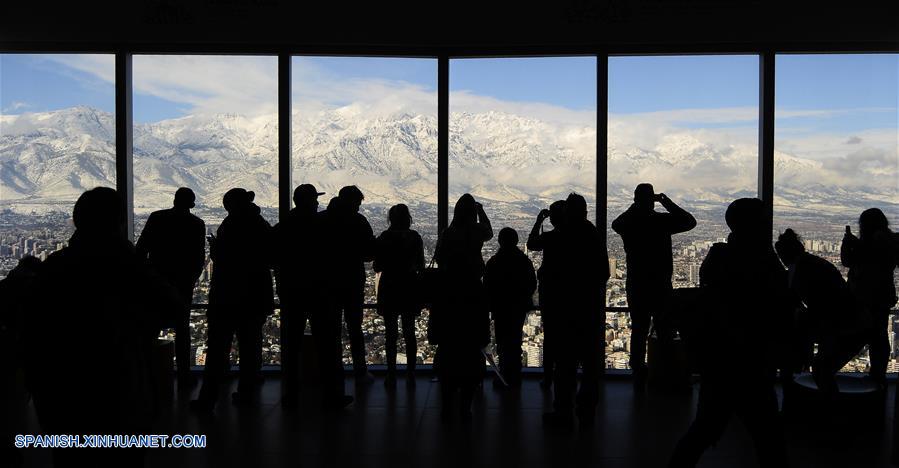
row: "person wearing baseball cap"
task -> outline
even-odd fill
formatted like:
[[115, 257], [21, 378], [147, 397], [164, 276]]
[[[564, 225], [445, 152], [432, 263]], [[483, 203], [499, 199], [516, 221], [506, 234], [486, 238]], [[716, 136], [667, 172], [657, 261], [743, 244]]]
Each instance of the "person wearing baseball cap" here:
[[339, 318], [330, 313], [326, 305], [327, 295], [323, 293], [327, 279], [315, 269], [322, 264], [323, 221], [322, 214], [318, 212], [318, 197], [325, 192], [319, 192], [311, 183], [300, 184], [294, 191], [293, 199], [296, 206], [288, 214], [285, 220], [274, 227], [276, 245], [281, 246], [283, 253], [275, 264], [277, 290], [281, 303], [281, 325], [282, 369], [284, 376], [282, 409], [291, 409], [297, 406], [299, 399], [299, 379], [301, 342], [308, 319], [312, 329], [321, 381], [329, 383], [323, 387], [323, 402], [326, 407], [341, 408], [351, 403], [353, 398], [344, 394], [342, 361], [338, 346], [340, 339], [340, 329]]
[[232, 188], [223, 196], [223, 204], [228, 213], [217, 231], [218, 237], [210, 237], [210, 257], [214, 263], [209, 296], [208, 325], [208, 350], [203, 382], [198, 399], [191, 402], [191, 409], [206, 413], [212, 412], [218, 398], [219, 389], [229, 365], [229, 352], [233, 338], [236, 333], [240, 352], [240, 365], [238, 389], [232, 395], [232, 403], [238, 406], [248, 406], [258, 402], [258, 380], [262, 358], [262, 328], [267, 316], [273, 314], [274, 306], [270, 258], [259, 253], [260, 248], [272, 245], [272, 227], [260, 214], [260, 208], [253, 202], [255, 194], [242, 188]]

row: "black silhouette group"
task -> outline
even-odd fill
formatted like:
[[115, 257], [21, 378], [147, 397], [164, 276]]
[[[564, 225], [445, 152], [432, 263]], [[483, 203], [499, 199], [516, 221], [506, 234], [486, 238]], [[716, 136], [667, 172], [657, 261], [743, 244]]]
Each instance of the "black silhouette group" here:
[[[295, 208], [273, 228], [261, 215], [252, 192], [234, 187], [223, 196], [226, 217], [208, 241], [213, 268], [208, 308], [208, 349], [201, 391], [190, 407], [199, 413], [213, 413], [229, 363], [235, 334], [240, 357], [239, 385], [231, 400], [238, 407], [258, 404], [263, 323], [275, 308], [274, 289], [280, 298], [284, 408], [297, 406], [300, 395], [300, 360], [307, 321], [311, 328], [324, 406], [338, 410], [354, 402], [345, 392], [340, 317], [348, 330], [356, 384], [372, 382], [366, 363], [362, 324], [366, 261], [378, 272], [377, 308], [386, 325], [387, 385], [396, 385], [397, 342], [401, 331], [409, 357], [406, 384], [415, 386], [416, 318], [426, 305], [430, 310], [427, 336], [437, 348], [434, 369], [441, 387], [443, 417], [469, 419], [475, 389], [483, 381], [492, 321], [499, 362], [495, 387], [512, 391], [521, 384], [522, 327], [537, 290], [545, 335], [543, 388], [553, 390], [553, 411], [544, 415], [545, 426], [561, 430], [593, 426], [604, 365], [605, 291], [610, 271], [603, 236], [587, 218], [586, 199], [574, 193], [541, 211], [527, 239], [527, 249], [544, 253], [538, 270], [518, 247], [518, 233], [507, 227], [498, 231], [499, 251], [485, 263], [481, 251], [495, 233], [482, 205], [467, 193], [456, 201], [451, 224], [441, 234], [430, 267], [407, 205], [399, 204], [389, 209], [389, 228], [376, 237], [359, 208], [365, 197], [356, 186], [346, 186], [319, 212], [318, 189], [305, 183], [294, 190]], [[72, 213], [76, 230], [68, 246], [42, 262], [26, 257], [1, 285], [4, 356], [17, 356], [3, 368], [4, 379], [22, 369], [43, 430], [49, 433], [145, 433], [154, 413], [152, 351], [160, 328], [175, 328], [178, 389], [189, 390], [197, 384], [190, 371], [189, 313], [194, 286], [205, 264], [205, 223], [191, 213], [195, 197], [190, 188], [177, 190], [173, 208], [152, 213], [135, 247], [126, 239], [119, 214], [119, 195], [110, 188], [96, 188], [81, 195]], [[726, 242], [713, 244], [701, 266], [695, 325], [687, 334], [699, 357], [701, 385], [697, 417], [671, 457], [671, 466], [694, 466], [705, 449], [718, 439], [733, 414], [749, 428], [763, 466], [787, 465], [786, 449], [779, 428], [775, 378], [811, 369], [821, 392], [839, 392], [834, 374], [866, 345], [870, 349], [872, 379], [885, 386], [888, 316], [897, 299], [892, 275], [899, 259], [899, 242], [880, 209], [867, 209], [860, 217], [858, 238], [846, 226], [841, 260], [849, 269], [848, 283], [828, 261], [806, 252], [798, 235], [788, 228], [772, 247], [761, 200], [745, 198], [730, 203], [724, 219], [731, 231]], [[665, 327], [672, 294], [672, 235], [694, 229], [695, 218], [648, 184], [638, 185], [632, 205], [611, 224], [622, 238], [627, 257], [627, 295], [632, 320], [631, 365], [637, 385], [647, 380], [646, 349], [650, 326]], [[58, 463], [78, 466], [81, 457], [107, 457], [114, 464], [142, 455], [133, 451], [60, 451], [54, 454]], [[770, 334], [770, 324], [782, 324], [781, 333]], [[553, 229], [542, 230], [547, 218]]]

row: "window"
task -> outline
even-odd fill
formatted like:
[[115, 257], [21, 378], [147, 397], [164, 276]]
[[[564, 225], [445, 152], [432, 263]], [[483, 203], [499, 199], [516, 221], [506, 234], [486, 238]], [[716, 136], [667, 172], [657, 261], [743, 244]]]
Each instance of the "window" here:
[[[724, 212], [729, 203], [736, 198], [757, 196], [758, 158], [758, 56], [644, 56], [644, 57], [609, 57], [608, 190], [607, 196], [609, 224], [632, 203], [635, 185], [645, 182], [653, 184], [655, 191], [665, 193], [676, 203], [693, 214], [699, 224], [692, 231], [673, 236], [674, 287], [697, 286], [699, 266], [712, 243], [726, 238], [728, 230], [724, 222]], [[624, 313], [608, 313], [607, 318], [607, 366], [626, 369], [630, 342], [630, 317]], [[610, 266], [614, 271], [607, 292], [609, 306], [627, 306], [625, 284], [627, 276], [627, 266], [621, 238], [610, 229], [608, 235]]]
[[[357, 185], [366, 197], [360, 210], [369, 221], [376, 236], [388, 227], [387, 214], [390, 207], [399, 203], [407, 204], [413, 217], [413, 228], [423, 237], [426, 260], [431, 258], [437, 237], [437, 60], [431, 59], [336, 57], [294, 57], [292, 63], [293, 84], [292, 89], [292, 173], [294, 187], [302, 183], [311, 183], [326, 194], [320, 198], [320, 209], [325, 209], [329, 201], [345, 185]], [[384, 323], [375, 310], [365, 310], [363, 324], [368, 363], [375, 364], [385, 363]], [[422, 363], [433, 363], [434, 350], [425, 339], [428, 312], [424, 310], [417, 323], [418, 356], [405, 356], [405, 344], [400, 339], [397, 362], [414, 359]], [[376, 303], [376, 276], [367, 264], [365, 303]], [[345, 336], [345, 362], [351, 362], [349, 343]]]
[[[458, 59], [450, 62], [449, 183], [449, 211], [451, 219], [454, 204], [463, 193], [470, 193], [482, 204], [494, 230], [494, 239], [485, 244], [483, 251], [485, 261], [496, 252], [498, 245], [496, 236], [503, 227], [513, 227], [518, 233], [522, 250], [539, 211], [575, 191], [587, 198], [590, 220], [595, 220], [596, 166], [596, 57], [555, 57], [548, 58]], [[542, 366], [543, 332], [539, 312], [533, 311], [524, 326], [523, 359], [528, 366]], [[539, 252], [527, 252], [538, 268], [542, 259]]]
[[100, 186], [115, 187], [115, 122], [114, 57], [109, 55], [41, 54], [0, 54], [0, 182], [0, 279], [4, 278], [22, 257], [32, 255], [43, 259], [66, 244], [74, 230], [71, 219], [74, 203], [83, 191]]
[[[134, 55], [133, 60], [133, 167], [135, 240], [139, 236], [151, 211], [171, 208], [175, 191], [180, 187], [190, 187], [198, 198], [193, 213], [206, 221], [207, 232], [214, 233], [226, 215], [222, 202], [223, 193], [236, 186], [255, 191], [255, 202], [262, 210], [262, 215], [273, 225], [277, 222], [278, 178], [277, 57], [174, 55]], [[197, 366], [205, 363], [207, 321], [205, 310], [193, 310], [191, 319], [192, 345]], [[279, 315], [277, 310], [264, 327], [263, 364], [277, 364], [281, 361], [278, 326]], [[207, 257], [207, 266], [202, 273], [194, 294], [194, 303], [207, 303], [212, 264]], [[231, 357], [237, 359], [236, 350]]]
[[[807, 251], [826, 259], [847, 273], [840, 263], [839, 252], [845, 225], [858, 234], [858, 217], [864, 209], [878, 207], [886, 214], [894, 231], [899, 222], [899, 114], [898, 108], [899, 54], [860, 55], [823, 55], [779, 55], [776, 59], [776, 91], [774, 236], [790, 227], [802, 237]], [[867, 371], [867, 351], [846, 366], [843, 371]], [[895, 338], [895, 316], [890, 322], [891, 343]], [[894, 351], [891, 355], [891, 370], [898, 366]]]

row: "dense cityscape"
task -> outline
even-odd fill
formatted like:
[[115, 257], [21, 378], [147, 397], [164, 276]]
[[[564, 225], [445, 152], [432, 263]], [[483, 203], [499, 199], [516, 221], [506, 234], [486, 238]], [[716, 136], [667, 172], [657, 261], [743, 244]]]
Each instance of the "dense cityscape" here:
[[[64, 247], [73, 231], [69, 213], [51, 212], [47, 214], [20, 214], [7, 210], [0, 213], [0, 278], [4, 278], [23, 256], [31, 255], [43, 259]], [[691, 232], [674, 236], [673, 243], [674, 272], [673, 283], [676, 288], [698, 286], [700, 265], [708, 250], [714, 242], [724, 242], [726, 226], [707, 220], [713, 217], [697, 215], [700, 224]], [[607, 369], [627, 369], [630, 343], [630, 318], [627, 311], [606, 311], [605, 349]], [[195, 289], [194, 303], [202, 305], [192, 311], [191, 323], [194, 365], [205, 364], [207, 321], [204, 306], [207, 302], [212, 263], [208, 260]], [[627, 307], [625, 284], [627, 272], [624, 252], [619, 237], [610, 231], [608, 236], [610, 279], [606, 292], [607, 304], [613, 307]], [[838, 227], [831, 232], [815, 231], [814, 223], [796, 219], [794, 224], [803, 234], [806, 249], [838, 266], [845, 275], [846, 270], [840, 266], [839, 253], [842, 230]], [[384, 322], [372, 306], [364, 311], [363, 330], [365, 335], [368, 363], [381, 364], [385, 361]], [[523, 362], [530, 367], [541, 367], [543, 362], [543, 332], [538, 309], [529, 314], [524, 327]], [[264, 326], [263, 359], [267, 365], [280, 365], [280, 311], [276, 310]], [[417, 210], [413, 215], [424, 241], [426, 259], [430, 259], [436, 243], [436, 217], [434, 208]], [[540, 252], [526, 251], [525, 242], [534, 220], [521, 218], [494, 222], [495, 233], [505, 225], [515, 228], [521, 239], [520, 246], [537, 267], [541, 264]], [[426, 337], [428, 311], [424, 310], [417, 321], [416, 335], [418, 340], [417, 362], [427, 364], [433, 363], [434, 348], [428, 344]], [[364, 207], [363, 212], [371, 222], [375, 236], [386, 228], [385, 217], [386, 207]], [[368, 264], [365, 297], [366, 304], [376, 304], [376, 276]], [[890, 373], [898, 370], [894, 317], [890, 322], [889, 334], [891, 346]], [[866, 350], [847, 365], [844, 371], [862, 372], [867, 370], [868, 360]], [[221, 219], [222, 212], [198, 212], [207, 222], [207, 230], [212, 233], [218, 226], [209, 220]], [[497, 244], [494, 240], [484, 245], [483, 254], [486, 260], [496, 252]], [[135, 215], [135, 239], [139, 236], [146, 218], [145, 214]], [[400, 338], [398, 360], [400, 365], [413, 358], [405, 354], [405, 345]], [[351, 363], [348, 339], [344, 336], [344, 358], [346, 363]], [[277, 217], [274, 209], [264, 209], [264, 215], [272, 221]], [[173, 338], [173, 331], [162, 332], [161, 337]], [[234, 351], [232, 357], [236, 363], [238, 357]]]

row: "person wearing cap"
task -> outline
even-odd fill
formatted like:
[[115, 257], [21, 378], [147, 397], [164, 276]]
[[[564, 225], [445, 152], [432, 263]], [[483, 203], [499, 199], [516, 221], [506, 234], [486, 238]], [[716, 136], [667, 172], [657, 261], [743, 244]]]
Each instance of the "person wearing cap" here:
[[194, 287], [205, 264], [205, 224], [201, 219], [189, 212], [195, 205], [195, 194], [190, 188], [182, 187], [176, 191], [172, 208], [156, 211], [151, 213], [137, 242], [136, 247], [139, 257], [145, 260], [176, 288], [183, 303], [183, 307], [165, 313], [162, 327], [171, 327], [175, 329], [176, 360], [179, 390], [188, 390], [196, 386], [196, 379], [189, 370], [193, 364], [190, 360], [191, 342], [189, 320]]
[[375, 379], [367, 370], [365, 344], [362, 327], [365, 281], [365, 262], [374, 260], [376, 241], [371, 227], [367, 219], [359, 211], [364, 196], [358, 187], [352, 185], [341, 188], [333, 207], [329, 204], [327, 212], [327, 222], [326, 233], [328, 256], [323, 263], [328, 270], [332, 285], [328, 292], [330, 296], [329, 305], [335, 315], [343, 315], [349, 337], [355, 377], [357, 383], [370, 383]]
[[296, 406], [299, 393], [299, 378], [301, 343], [308, 319], [316, 345], [322, 382], [333, 383], [324, 394], [325, 404], [344, 406], [353, 400], [343, 394], [343, 381], [336, 376], [335, 371], [343, 372], [339, 349], [339, 320], [327, 311], [325, 303], [326, 296], [322, 292], [327, 280], [320, 273], [322, 231], [323, 215], [318, 212], [320, 192], [311, 184], [301, 184], [295, 190], [293, 196], [295, 208], [291, 209], [284, 221], [274, 226], [274, 237], [278, 250], [284, 253], [275, 263], [277, 291], [281, 302], [281, 328], [282, 368], [284, 375], [282, 406], [287, 409]]
[[219, 388], [229, 365], [232, 340], [236, 332], [240, 354], [239, 390], [231, 395], [234, 405], [243, 406], [255, 403], [258, 398], [258, 378], [261, 365], [262, 327], [268, 315], [272, 315], [274, 306], [270, 259], [264, 253], [271, 244], [271, 225], [260, 215], [260, 208], [253, 203], [254, 192], [234, 187], [223, 196], [223, 204], [228, 214], [217, 230], [217, 237], [210, 237], [210, 257], [214, 263], [210, 288], [208, 318], [208, 346], [203, 382], [198, 399], [191, 402], [191, 408], [199, 412], [211, 412], [215, 406]]
[[[672, 292], [673, 257], [672, 252], [672, 235], [692, 230], [697, 224], [695, 218], [662, 193], [655, 194], [652, 184], [642, 183], [635, 188], [633, 204], [612, 222], [611, 228], [621, 236], [626, 254], [627, 273], [626, 286], [627, 299], [632, 323], [632, 329], [629, 364], [635, 377], [634, 381], [638, 385], [645, 383], [648, 373], [646, 362], [646, 349], [650, 326], [654, 319], [656, 328], [668, 305]], [[658, 202], [666, 212], [658, 212], [653, 209]]]

